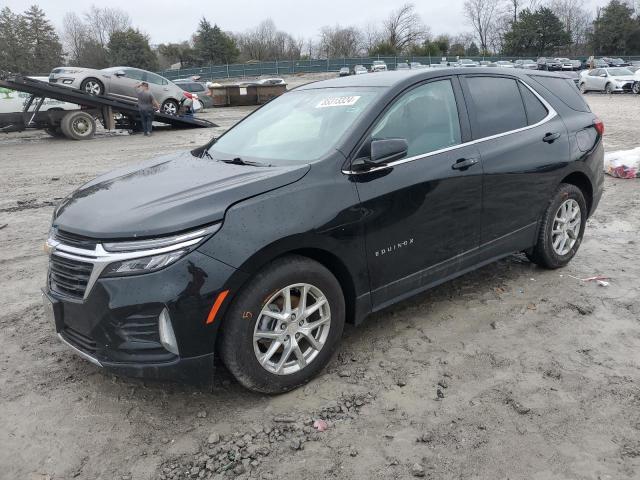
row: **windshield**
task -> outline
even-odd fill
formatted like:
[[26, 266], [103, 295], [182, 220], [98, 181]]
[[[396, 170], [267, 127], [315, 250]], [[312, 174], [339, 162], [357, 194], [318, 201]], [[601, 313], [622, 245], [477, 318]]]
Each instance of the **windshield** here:
[[230, 130], [214, 143], [209, 151], [210, 155], [216, 160], [227, 160], [237, 158], [271, 164], [296, 162], [303, 163], [319, 159], [335, 147], [344, 134], [356, 121], [379, 94], [380, 89], [351, 87], [293, 91], [280, 96], [263, 107]]
[[610, 68], [609, 70], [608, 68], [608, 73], [613, 76], [618, 76], [633, 75], [633, 73], [629, 70], [625, 68]]

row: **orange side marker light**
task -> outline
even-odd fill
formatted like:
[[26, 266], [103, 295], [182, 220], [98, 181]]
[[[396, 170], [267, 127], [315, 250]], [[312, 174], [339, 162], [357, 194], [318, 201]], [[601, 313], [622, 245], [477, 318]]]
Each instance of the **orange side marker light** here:
[[230, 290], [226, 290], [221, 292], [220, 292], [215, 301], [210, 311], [205, 324], [210, 324], [214, 322], [216, 316], [222, 304], [226, 298]]

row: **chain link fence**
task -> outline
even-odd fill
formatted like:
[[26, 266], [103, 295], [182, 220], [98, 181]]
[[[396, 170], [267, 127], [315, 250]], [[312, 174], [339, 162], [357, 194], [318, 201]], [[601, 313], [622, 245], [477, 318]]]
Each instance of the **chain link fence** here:
[[[252, 62], [241, 64], [212, 65], [208, 66], [162, 71], [157, 72], [166, 78], [173, 80], [198, 76], [206, 80], [267, 76], [276, 76], [300, 73], [338, 72], [343, 66], [351, 68], [359, 64], [369, 69], [374, 61], [381, 60], [385, 62], [389, 70], [395, 70], [398, 63], [405, 63], [418, 62], [424, 65], [437, 64], [444, 62], [456, 62], [458, 57], [437, 57], [389, 56], [378, 56], [380, 57], [328, 59], [289, 60], [280, 60], [261, 62]], [[523, 57], [491, 56], [493, 57], [464, 57], [472, 60], [493, 62], [501, 60], [507, 60], [512, 61], [529, 58], [535, 61], [535, 58]], [[640, 60], [640, 56], [624, 58], [631, 60]], [[578, 58], [584, 61], [586, 57]]]

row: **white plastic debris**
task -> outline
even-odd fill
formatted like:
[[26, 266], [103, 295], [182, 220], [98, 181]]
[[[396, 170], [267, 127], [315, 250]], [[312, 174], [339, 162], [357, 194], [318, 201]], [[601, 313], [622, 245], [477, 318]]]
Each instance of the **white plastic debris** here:
[[640, 178], [640, 147], [629, 150], [624, 150], [605, 153], [604, 158], [604, 172], [614, 177], [627, 179], [636, 178]]

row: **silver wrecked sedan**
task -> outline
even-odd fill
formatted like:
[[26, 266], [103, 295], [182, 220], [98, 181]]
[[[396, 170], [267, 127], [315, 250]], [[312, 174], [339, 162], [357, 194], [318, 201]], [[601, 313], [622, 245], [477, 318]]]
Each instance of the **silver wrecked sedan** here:
[[53, 69], [49, 77], [49, 82], [73, 88], [77, 88], [94, 95], [105, 95], [116, 98], [131, 101], [137, 101], [135, 86], [144, 80], [148, 83], [151, 92], [161, 106], [161, 112], [169, 114], [177, 114], [179, 102], [183, 96], [183, 90], [164, 77], [148, 71], [129, 67], [112, 67], [100, 70], [77, 67], [59, 67]]

